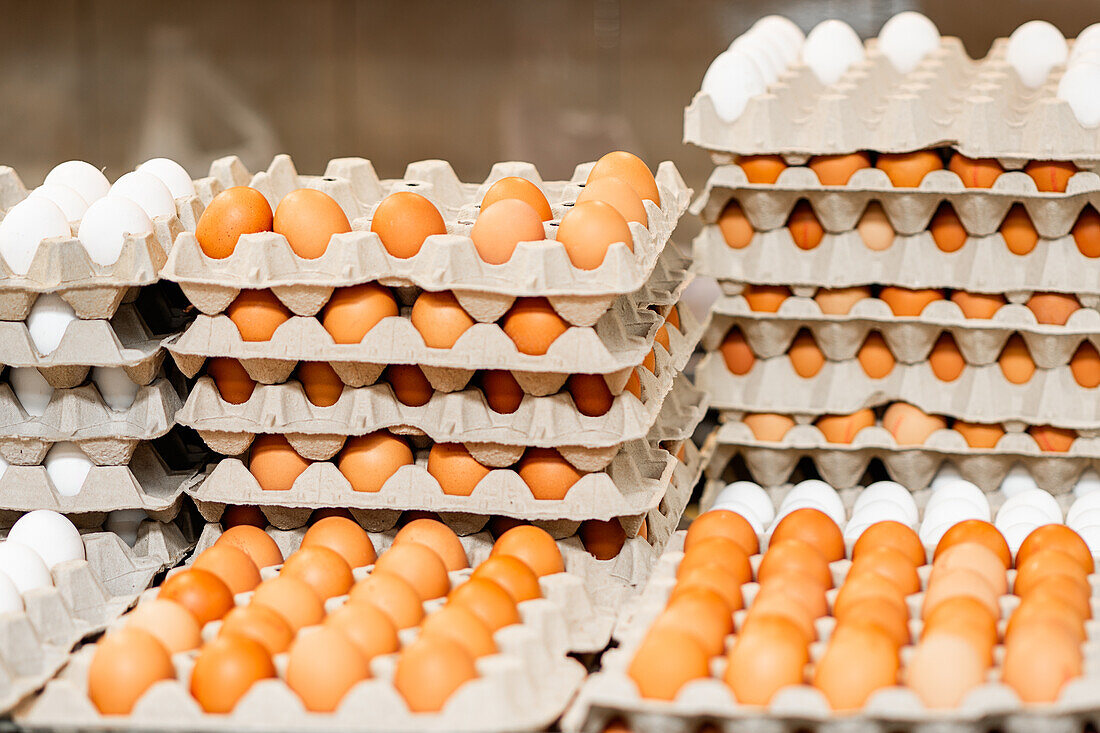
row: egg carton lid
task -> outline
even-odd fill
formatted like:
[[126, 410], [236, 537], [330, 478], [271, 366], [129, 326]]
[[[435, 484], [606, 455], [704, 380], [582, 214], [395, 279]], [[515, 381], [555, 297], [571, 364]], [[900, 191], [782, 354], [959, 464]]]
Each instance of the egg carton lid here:
[[1012, 384], [1004, 377], [999, 364], [966, 367], [954, 382], [939, 381], [927, 362], [912, 364], [898, 363], [884, 379], [868, 378], [858, 360], [827, 362], [815, 376], [806, 379], [797, 374], [786, 356], [757, 360], [747, 374], [738, 377], [728, 370], [720, 352], [709, 352], [699, 364], [695, 375], [697, 386], [711, 394], [711, 406], [719, 410], [778, 413], [807, 418], [825, 414], [847, 415], [867, 407], [873, 407], [899, 401], [911, 403], [927, 413], [949, 416], [969, 422], [1044, 425], [1091, 431], [1100, 423], [1100, 404], [1095, 399], [1095, 390], [1080, 387], [1068, 366], [1037, 370], [1025, 384]]
[[40, 464], [51, 446], [59, 441], [75, 442], [96, 465], [125, 465], [139, 443], [166, 435], [173, 425], [175, 413], [183, 402], [167, 379], [161, 378], [139, 389], [132, 405], [124, 411], [115, 411], [106, 405], [95, 386], [90, 384], [71, 389], [55, 391], [41, 417], [28, 415], [7, 383], [0, 384], [0, 457], [15, 465], [35, 465]]
[[1056, 239], [1069, 234], [1081, 211], [1090, 205], [1100, 210], [1100, 175], [1091, 171], [1079, 171], [1071, 177], [1064, 193], [1039, 192], [1033, 179], [1023, 171], [1007, 171], [999, 176], [991, 188], [966, 188], [957, 174], [947, 169], [931, 171], [916, 188], [894, 187], [883, 170], [874, 168], [856, 170], [846, 186], [824, 186], [807, 166], [790, 167], [782, 170], [774, 184], [750, 183], [739, 164], [719, 166], [712, 173], [701, 196], [692, 205], [691, 210], [709, 224], [716, 223], [727, 202], [736, 201], [756, 230], [768, 231], [785, 226], [795, 205], [803, 199], [809, 203], [826, 232], [840, 233], [855, 229], [869, 204], [878, 202], [898, 235], [915, 235], [926, 230], [941, 203], [949, 203], [972, 238], [996, 233], [1013, 204], [1022, 204], [1041, 238]]
[[941, 334], [950, 333], [968, 365], [995, 364], [1010, 336], [1020, 333], [1036, 366], [1045, 369], [1067, 365], [1083, 341], [1100, 347], [1100, 312], [1094, 308], [1082, 308], [1072, 314], [1064, 325], [1038, 323], [1033, 312], [1021, 303], [1004, 304], [990, 319], [966, 318], [957, 304], [947, 299], [930, 303], [918, 317], [896, 317], [881, 299], [869, 298], [856, 302], [846, 315], [825, 315], [812, 297], [787, 297], [776, 313], [753, 312], [742, 295], [722, 297], [714, 304], [710, 326], [702, 341], [703, 348], [717, 351], [730, 327], [738, 326], [756, 357], [761, 358], [777, 357], [787, 353], [799, 330], [808, 329], [828, 360], [841, 361], [855, 358], [870, 332], [881, 334], [894, 357], [902, 363], [913, 364], [926, 361]]
[[1053, 71], [1038, 89], [1026, 88], [1006, 60], [1007, 38], [996, 39], [984, 60], [970, 60], [959, 38], [943, 37], [938, 48], [930, 53], [906, 76], [896, 71], [877, 46], [877, 40], [866, 42], [866, 59], [853, 65], [835, 85], [822, 85], [807, 66], [799, 64], [785, 71], [767, 92], [750, 99], [740, 117], [731, 123], [719, 118], [710, 95], [699, 91], [685, 111], [684, 141], [712, 151], [716, 163], [728, 162], [731, 154], [841, 154], [864, 150], [901, 153], [949, 144], [971, 158], [997, 158], [1018, 168], [1027, 160], [1072, 160], [1080, 167], [1093, 167], [1100, 158], [1100, 129], [1082, 126], [1068, 104], [1055, 96], [1061, 74]]

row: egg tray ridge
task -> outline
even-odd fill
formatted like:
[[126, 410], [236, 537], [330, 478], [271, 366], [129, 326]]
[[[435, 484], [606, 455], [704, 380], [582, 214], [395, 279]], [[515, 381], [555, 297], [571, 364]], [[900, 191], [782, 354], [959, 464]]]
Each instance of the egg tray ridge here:
[[1017, 302], [1004, 305], [990, 319], [966, 318], [957, 304], [947, 299], [930, 303], [919, 316], [895, 317], [886, 302], [876, 298], [867, 298], [855, 303], [846, 315], [826, 315], [812, 298], [801, 296], [788, 297], [775, 313], [753, 312], [743, 296], [736, 295], [719, 298], [712, 308], [711, 323], [702, 341], [703, 349], [717, 350], [729, 329], [735, 326], [741, 331], [755, 356], [766, 359], [786, 355], [799, 330], [808, 329], [826, 358], [833, 361], [844, 361], [855, 358], [870, 332], [880, 333], [897, 362], [916, 364], [927, 360], [941, 333], [950, 333], [968, 364], [978, 366], [996, 363], [1008, 339], [1015, 333], [1020, 334], [1037, 368], [1051, 369], [1067, 365], [1083, 341], [1100, 348], [1100, 312], [1095, 308], [1082, 308], [1072, 314], [1064, 325], [1038, 323], [1033, 313], [1026, 305]]
[[896, 71], [873, 39], [865, 44], [867, 58], [852, 65], [835, 85], [822, 85], [808, 67], [799, 64], [784, 71], [765, 93], [750, 99], [737, 121], [725, 122], [717, 115], [710, 95], [698, 92], [684, 112], [684, 141], [711, 151], [716, 164], [728, 163], [732, 154], [841, 154], [864, 150], [905, 152], [949, 144], [970, 158], [995, 158], [1018, 164], [1030, 160], [1072, 160], [1082, 167], [1093, 167], [1100, 158], [1100, 129], [1081, 126], [1068, 104], [1055, 96], [1061, 73], [1054, 70], [1037, 90], [1025, 87], [1006, 60], [1007, 38], [996, 39], [984, 60], [970, 60], [959, 38], [942, 37], [939, 48], [932, 51], [906, 76]]
[[780, 413], [804, 418], [828, 414], [848, 415], [864, 408], [900, 401], [911, 403], [927, 413], [943, 415], [971, 422], [1047, 425], [1093, 432], [1100, 422], [1100, 402], [1096, 398], [1096, 390], [1079, 386], [1068, 366], [1037, 370], [1025, 384], [1014, 384], [1005, 379], [999, 364], [966, 367], [952, 383], [939, 380], [927, 362], [912, 364], [897, 363], [886, 377], [877, 380], [867, 376], [858, 360], [826, 362], [815, 376], [806, 379], [798, 375], [785, 355], [756, 361], [746, 375], [738, 376], [729, 371], [720, 352], [709, 352], [699, 364], [695, 376], [697, 386], [711, 395], [711, 407], [725, 411]]
[[[987, 682], [967, 694], [958, 708], [949, 710], [928, 710], [913, 691], [899, 685], [874, 692], [860, 711], [833, 713], [823, 694], [806, 683], [779, 691], [767, 707], [739, 705], [721, 678], [726, 662], [722, 655], [711, 659], [711, 677], [688, 682], [673, 701], [644, 700], [626, 671], [648, 628], [662, 611], [673, 588], [686, 532], [678, 532], [663, 554], [642, 594], [623, 612], [617, 634], [621, 645], [605, 654], [601, 670], [589, 677], [562, 721], [562, 729], [571, 733], [598, 733], [614, 718], [622, 718], [630, 730], [640, 733], [687, 733], [709, 723], [721, 730], [787, 730], [826, 731], [840, 729], [857, 732], [940, 730], [979, 731], [1079, 730], [1100, 720], [1100, 696], [1097, 692], [1096, 652], [1093, 647], [1100, 630], [1095, 615], [1100, 607], [1096, 592], [1097, 575], [1092, 575], [1094, 620], [1088, 621], [1083, 675], [1067, 683], [1057, 703], [1025, 706], [1006, 684], [994, 678], [1003, 658], [1002, 646], [995, 649], [994, 667], [987, 672]], [[810, 645], [810, 661], [817, 662], [836, 623], [830, 616], [814, 622], [820, 640]], [[919, 569], [923, 590], [906, 598], [912, 619], [918, 619], [930, 568], [927, 564]], [[1002, 633], [1005, 620], [1020, 601], [1015, 595], [1000, 596]], [[839, 587], [852, 563], [846, 559], [831, 564], [835, 587]], [[755, 582], [742, 585], [746, 608], [750, 608], [758, 586]], [[910, 620], [910, 631], [918, 639], [922, 621]], [[747, 613], [744, 609], [734, 614], [737, 627]], [[758, 554], [751, 558], [755, 570], [762, 556]], [[912, 647], [901, 649], [903, 664]], [[828, 593], [831, 602], [836, 590]]]

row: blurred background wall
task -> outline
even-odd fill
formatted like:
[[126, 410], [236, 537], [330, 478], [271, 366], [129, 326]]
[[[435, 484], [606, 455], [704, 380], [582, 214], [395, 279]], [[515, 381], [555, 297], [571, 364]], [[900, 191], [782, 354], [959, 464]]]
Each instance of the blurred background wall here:
[[76, 157], [104, 166], [112, 179], [154, 154], [175, 158], [201, 176], [214, 157], [236, 152], [252, 170], [265, 166], [276, 152], [291, 152], [301, 172], [319, 173], [328, 158], [349, 155], [369, 157], [383, 177], [400, 177], [406, 162], [427, 158], [448, 158], [465, 180], [480, 180], [495, 160], [533, 160], [547, 177], [568, 177], [576, 161], [592, 160], [613, 147], [630, 149], [652, 163], [674, 158], [691, 185], [700, 187], [711, 167], [702, 152], [681, 145], [682, 115], [710, 61], [757, 18], [771, 12], [787, 14], [807, 30], [823, 18], [842, 17], [864, 36], [873, 35], [890, 15], [908, 8], [929, 14], [944, 34], [961, 36], [972, 56], [984, 55], [992, 39], [1035, 17], [1051, 20], [1069, 37], [1100, 18], [1100, 0], [662, 0], [481, 0], [201, 0], [188, 2], [63, 0], [56, 2], [0, 1], [0, 163], [15, 166], [28, 185], [37, 185], [53, 163]]

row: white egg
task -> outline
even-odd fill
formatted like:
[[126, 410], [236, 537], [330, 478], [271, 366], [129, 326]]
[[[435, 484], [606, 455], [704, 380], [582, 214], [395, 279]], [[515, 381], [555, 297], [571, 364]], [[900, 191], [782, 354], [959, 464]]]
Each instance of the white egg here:
[[824, 481], [813, 479], [798, 482], [785, 496], [780, 506], [781, 511], [790, 506], [801, 506], [805, 499], [809, 499], [822, 505], [822, 510], [827, 514], [840, 526], [845, 525], [846, 513], [841, 498], [835, 489]]
[[1094, 524], [1076, 530], [1079, 536], [1084, 540], [1090, 551], [1094, 556], [1100, 554], [1100, 524]]
[[927, 55], [938, 48], [940, 43], [940, 35], [938, 29], [932, 21], [923, 14], [912, 11], [904, 11], [893, 16], [883, 26], [878, 36], [879, 48], [899, 73], [906, 74], [914, 70]]
[[853, 29], [842, 21], [833, 19], [824, 21], [815, 26], [807, 36], [801, 50], [801, 59], [811, 70], [822, 84], [829, 85], [835, 84], [848, 70], [854, 64], [863, 60], [865, 55], [863, 44]]
[[1078, 49], [1082, 50], [1100, 43], [1100, 23], [1094, 23], [1081, 30], [1075, 38], [1069, 57], [1072, 60]]
[[1016, 71], [1023, 83], [1032, 89], [1043, 84], [1054, 66], [1065, 63], [1068, 56], [1068, 46], [1065, 39], [1057, 28], [1048, 22], [1039, 20], [1032, 20], [1017, 27], [1009, 37], [1006, 55], [1006, 60]]
[[48, 198], [41, 196], [30, 196], [11, 208], [0, 222], [0, 255], [15, 274], [26, 275], [42, 240], [58, 238], [70, 238], [72, 234], [69, 222], [61, 208]]
[[53, 583], [50, 571], [43, 560], [33, 549], [22, 543], [10, 540], [0, 541], [0, 572], [7, 576], [15, 585], [21, 595], [35, 589], [52, 587]]
[[941, 505], [957, 501], [963, 501], [972, 505], [984, 515], [979, 517], [988, 521], [990, 517], [990, 508], [985, 494], [974, 484], [963, 479], [958, 479], [943, 486], [932, 494], [925, 507], [924, 514], [926, 518], [929, 512]]
[[16, 397], [26, 413], [31, 416], [42, 416], [53, 396], [53, 389], [35, 367], [18, 367], [9, 369], [8, 379], [9, 384]]
[[91, 373], [91, 380], [110, 409], [121, 412], [127, 410], [132, 406], [140, 387], [129, 378], [122, 367], [94, 367]]
[[866, 505], [885, 500], [891, 501], [904, 509], [907, 519], [906, 523], [915, 526], [919, 518], [917, 507], [912, 495], [905, 487], [894, 481], [885, 480], [875, 482], [865, 487], [859, 494], [854, 502], [852, 511], [853, 517]]
[[765, 490], [756, 483], [748, 481], [738, 481], [728, 484], [716, 497], [715, 504], [735, 502], [740, 503], [750, 507], [755, 517], [765, 524], [770, 524], [775, 515], [775, 508], [771, 498]]
[[45, 184], [56, 183], [65, 185], [76, 191], [89, 205], [106, 196], [110, 188], [110, 183], [101, 170], [86, 162], [73, 160], [62, 163], [54, 167], [47, 175], [44, 180]]
[[50, 183], [41, 185], [30, 193], [29, 197], [41, 197], [50, 200], [60, 208], [69, 222], [78, 222], [82, 217], [88, 205], [78, 192], [66, 185], [57, 183]]
[[749, 32], [735, 39], [727, 51], [735, 53], [743, 53], [751, 59], [760, 71], [766, 86], [770, 86], [786, 68], [787, 63], [775, 42], [762, 34]]
[[782, 49], [788, 65], [795, 63], [798, 59], [801, 46], [805, 40], [805, 35], [800, 27], [789, 19], [783, 16], [773, 14], [761, 18], [754, 23], [751, 30], [763, 33], [777, 39], [778, 43]]
[[22, 613], [25, 609], [21, 594], [13, 581], [5, 573], [0, 573], [0, 614], [13, 613]]
[[961, 474], [953, 464], [949, 462], [944, 462], [939, 467], [929, 486], [932, 492], [936, 492], [943, 486], [962, 479]]
[[1100, 124], [1100, 95], [1095, 94], [1100, 85], [1100, 67], [1092, 64], [1079, 64], [1071, 67], [1062, 75], [1056, 96], [1067, 103], [1080, 124], [1085, 127], [1094, 127]]
[[1027, 469], [1021, 464], [1017, 463], [1012, 466], [1002, 481], [1000, 489], [1005, 496], [1009, 497], [1038, 488], [1036, 482]]
[[1004, 527], [997, 526], [1006, 541], [1012, 555], [1015, 556], [1026, 538], [1038, 527], [1048, 523], [1041, 523], [1029, 522], [1023, 521]]
[[878, 500], [865, 503], [853, 511], [850, 521], [870, 522], [889, 521], [895, 521], [914, 528], [918, 523], [917, 513], [915, 505], [907, 506], [888, 498]]
[[743, 502], [737, 501], [731, 501], [718, 504], [716, 503], [711, 510], [725, 510], [730, 511], [741, 516], [749, 523], [755, 533], [759, 536], [764, 534], [767, 526], [753, 511], [751, 506]]
[[1096, 510], [1100, 510], [1100, 492], [1096, 492], [1087, 494], [1076, 499], [1070, 507], [1066, 515], [1066, 523], [1072, 527], [1076, 525], [1078, 519], [1084, 512]]
[[994, 526], [1002, 532], [1009, 527], [1018, 524], [1030, 524], [1034, 526], [1041, 524], [1053, 524], [1061, 522], [1052, 520], [1044, 513], [1039, 512], [1035, 507], [1028, 505], [1015, 505], [998, 511], [994, 521]]
[[732, 122], [739, 118], [750, 99], [766, 92], [766, 84], [764, 79], [753, 60], [746, 54], [727, 51], [721, 54], [712, 62], [703, 79], [700, 91], [710, 96], [719, 117], [726, 122]]
[[189, 174], [179, 163], [167, 158], [153, 158], [138, 166], [136, 170], [149, 173], [157, 177], [168, 189], [174, 198], [179, 198], [196, 194], [194, 184]]
[[46, 355], [54, 351], [60, 343], [69, 325], [77, 320], [75, 312], [71, 306], [55, 294], [44, 294], [38, 296], [31, 308], [25, 321], [31, 340], [40, 355]]
[[838, 527], [843, 528], [846, 523], [845, 518], [842, 514], [838, 517], [834, 514], [830, 512], [830, 507], [823, 502], [808, 497], [804, 497], [789, 504], [785, 505], [778, 511], [774, 520], [768, 530], [769, 534], [774, 531], [781, 521], [788, 515], [796, 511], [803, 509], [814, 509], [824, 514], [834, 521]]
[[1078, 49], [1075, 45], [1074, 50], [1078, 52], [1071, 55], [1067, 65], [1067, 69], [1082, 65], [1100, 66], [1100, 40], [1095, 43]]
[[85, 546], [78, 530], [68, 518], [56, 512], [48, 510], [35, 510], [20, 517], [9, 531], [8, 540], [18, 542], [31, 548], [45, 563], [51, 570], [58, 564], [69, 561], [86, 559]]
[[80, 225], [78, 235], [90, 258], [95, 262], [104, 266], [113, 264], [118, 260], [127, 234], [144, 235], [152, 231], [153, 226], [149, 217], [139, 205], [126, 198], [109, 196], [91, 204]]
[[1087, 468], [1079, 477], [1075, 485], [1073, 492], [1077, 498], [1096, 491], [1100, 488], [1100, 475], [1093, 468]]
[[1045, 519], [1047, 523], [1061, 523], [1063, 519], [1061, 508], [1056, 498], [1048, 492], [1035, 488], [1015, 495], [1008, 498], [997, 512], [998, 526], [1003, 513], [1013, 511], [1017, 507], [1023, 507], [1031, 510], [1036, 520]]
[[74, 496], [78, 495], [92, 467], [92, 462], [76, 444], [71, 442], [60, 442], [53, 445], [47, 453], [43, 462], [48, 476], [54, 487], [61, 496]]
[[150, 173], [142, 171], [132, 171], [119, 178], [113, 185], [107, 197], [123, 197], [137, 204], [147, 215], [151, 219], [159, 217], [170, 217], [177, 214], [174, 199], [166, 185], [158, 178]]
[[1100, 526], [1100, 508], [1093, 508], [1080, 511], [1073, 516], [1072, 520], [1067, 518], [1066, 525], [1075, 531], [1078, 531], [1083, 528], [1094, 525]]
[[984, 510], [967, 500], [959, 498], [942, 502], [931, 508], [925, 510], [921, 525], [921, 533], [925, 532], [925, 527], [937, 527], [944, 524], [951, 525], [964, 521], [974, 519], [986, 521], [990, 519], [988, 507]]
[[132, 547], [136, 544], [139, 529], [142, 523], [148, 519], [146, 512], [140, 509], [126, 509], [109, 512], [103, 527], [106, 531], [115, 533], [128, 545]]

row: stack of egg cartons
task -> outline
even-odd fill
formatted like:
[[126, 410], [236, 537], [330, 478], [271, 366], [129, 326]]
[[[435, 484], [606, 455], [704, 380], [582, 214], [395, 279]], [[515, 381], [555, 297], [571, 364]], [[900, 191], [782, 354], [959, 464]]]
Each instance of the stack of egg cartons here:
[[12, 168], [0, 168], [0, 479], [0, 524], [9, 538], [0, 542], [0, 604], [5, 612], [0, 657], [0, 707], [7, 709], [55, 672], [77, 640], [99, 631], [129, 606], [163, 568], [177, 563], [191, 546], [173, 520], [181, 506], [184, 483], [195, 474], [190, 470], [174, 471], [161, 461], [151, 443], [169, 432], [182, 399], [162, 371], [163, 349], [138, 310], [144, 294], [156, 284], [175, 235], [194, 224], [202, 208], [189, 178], [180, 166], [163, 159], [149, 162], [111, 184], [103, 173], [87, 163], [72, 161], [55, 166], [42, 185], [29, 192]]

